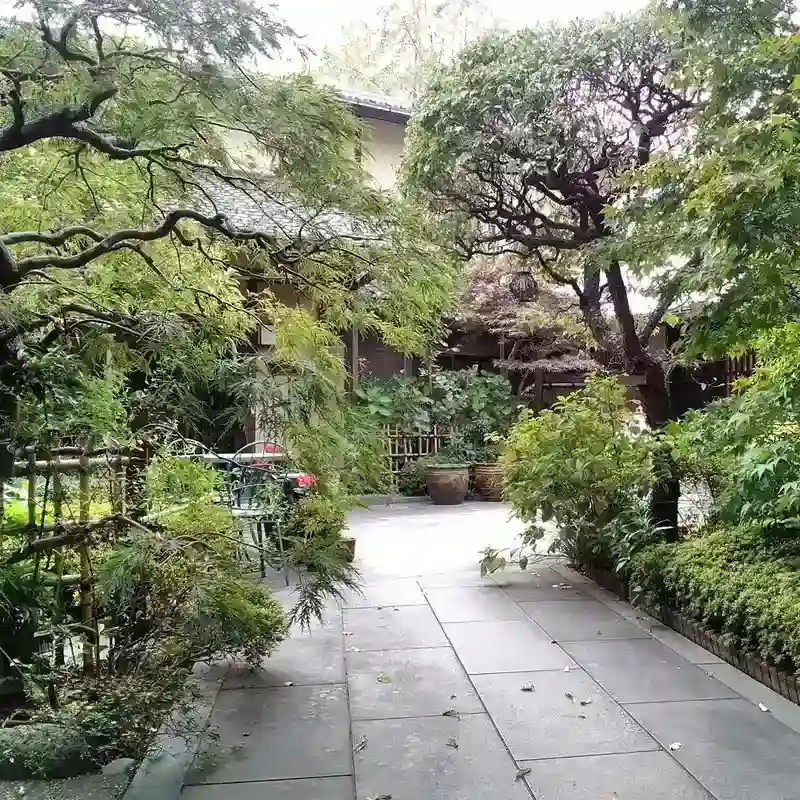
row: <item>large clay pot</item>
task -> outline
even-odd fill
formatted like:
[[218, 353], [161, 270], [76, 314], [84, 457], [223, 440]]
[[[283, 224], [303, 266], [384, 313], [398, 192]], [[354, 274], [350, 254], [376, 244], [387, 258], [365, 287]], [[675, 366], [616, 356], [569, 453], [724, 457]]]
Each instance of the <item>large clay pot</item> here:
[[489, 501], [501, 501], [503, 497], [502, 474], [502, 468], [496, 463], [477, 463], [474, 468], [474, 479], [475, 487], [483, 499]]
[[461, 504], [464, 500], [469, 487], [469, 469], [467, 464], [440, 464], [429, 466], [426, 473], [426, 482], [429, 496], [435, 505], [454, 505]]
[[346, 561], [350, 563], [354, 562], [355, 556], [355, 552], [356, 542], [355, 538], [351, 537], [342, 537], [342, 542], [346, 555]]

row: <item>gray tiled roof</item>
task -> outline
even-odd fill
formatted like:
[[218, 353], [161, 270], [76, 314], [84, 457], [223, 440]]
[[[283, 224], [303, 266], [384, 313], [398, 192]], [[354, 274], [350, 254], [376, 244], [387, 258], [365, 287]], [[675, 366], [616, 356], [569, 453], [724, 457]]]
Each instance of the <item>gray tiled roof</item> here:
[[400, 100], [398, 99], [376, 94], [372, 94], [363, 92], [355, 92], [339, 89], [339, 93], [346, 102], [358, 109], [362, 109], [366, 111], [382, 111], [398, 117], [402, 117], [408, 120], [411, 115], [411, 108]]
[[273, 194], [260, 188], [244, 176], [238, 186], [221, 180], [205, 181], [204, 188], [208, 196], [200, 199], [198, 204], [203, 213], [219, 213], [225, 216], [231, 228], [241, 232], [262, 232], [268, 235], [285, 236], [291, 238], [325, 239], [340, 236], [362, 236], [366, 239], [375, 238], [378, 234], [355, 216], [326, 209], [315, 209], [302, 206], [286, 195]]

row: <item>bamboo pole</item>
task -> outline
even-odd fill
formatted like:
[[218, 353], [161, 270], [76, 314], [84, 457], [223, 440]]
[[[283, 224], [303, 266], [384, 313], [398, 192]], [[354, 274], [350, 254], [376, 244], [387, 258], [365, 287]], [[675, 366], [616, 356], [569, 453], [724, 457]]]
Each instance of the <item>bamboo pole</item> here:
[[[85, 541], [79, 545], [81, 583], [80, 588], [80, 603], [81, 621], [84, 629], [83, 638], [83, 665], [85, 673], [92, 672], [94, 667], [94, 656], [92, 638], [88, 632], [92, 627], [94, 617], [91, 582], [91, 567], [89, 547]], [[91, 470], [90, 457], [91, 441], [85, 438], [82, 442], [82, 452], [80, 457], [79, 476], [79, 523], [85, 523], [89, 520], [91, 497], [91, 487], [90, 482]]]
[[28, 478], [28, 496], [27, 500], [28, 514], [28, 525], [32, 536], [32, 532], [36, 527], [36, 498], [37, 484], [36, 455], [35, 450], [31, 448], [28, 452], [27, 468]]
[[113, 468], [111, 479], [111, 501], [113, 513], [126, 514], [125, 503], [125, 471], [122, 457], [116, 453], [112, 460]]
[[[64, 564], [63, 552], [58, 548], [54, 553], [55, 586], [54, 590], [55, 600], [55, 609], [54, 620], [59, 626], [63, 619], [65, 601], [64, 592], [64, 578], [63, 574]], [[53, 499], [53, 516], [55, 525], [59, 525], [62, 519], [62, 486], [60, 466], [60, 454], [57, 448], [53, 451], [52, 477]], [[60, 667], [65, 664], [65, 641], [63, 636], [59, 635], [55, 639], [53, 643], [54, 660], [55, 666]]]

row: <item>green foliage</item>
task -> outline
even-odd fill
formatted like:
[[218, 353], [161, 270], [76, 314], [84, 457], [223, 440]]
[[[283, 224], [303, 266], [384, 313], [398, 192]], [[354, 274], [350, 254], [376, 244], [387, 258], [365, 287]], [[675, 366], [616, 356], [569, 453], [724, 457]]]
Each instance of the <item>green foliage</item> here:
[[682, 315], [688, 326], [682, 347], [686, 359], [741, 350], [762, 333], [797, 316], [797, 269], [793, 241], [798, 199], [798, 86], [794, 79], [800, 69], [800, 40], [789, 10], [793, 3], [707, 1], [674, 3], [679, 12], [673, 21], [683, 36], [683, 81], [704, 87], [705, 102], [693, 112], [693, 132], [680, 151], [658, 153], [644, 168], [629, 176], [626, 199], [614, 211], [619, 223], [614, 228], [625, 242], [621, 255], [635, 272], [646, 273], [648, 281], [674, 281], [680, 292], [695, 301]]
[[352, 507], [352, 502], [340, 487], [329, 486], [323, 491], [313, 491], [292, 507], [286, 528], [289, 538], [289, 563], [299, 570], [300, 584], [296, 592], [297, 598], [291, 614], [292, 621], [307, 629], [315, 619], [321, 620], [324, 616], [326, 599], [345, 600], [345, 590], [357, 590], [359, 574], [348, 560], [347, 550], [342, 539], [342, 532], [346, 524], [347, 513]]
[[617, 379], [591, 375], [584, 390], [560, 398], [553, 409], [544, 411], [537, 416], [524, 418], [510, 430], [503, 459], [505, 494], [513, 506], [516, 515], [529, 526], [524, 541], [532, 543], [542, 535], [540, 523], [552, 520], [558, 527], [556, 547], [578, 565], [591, 563], [608, 568], [613, 567], [617, 556], [614, 547], [615, 535], [623, 523], [614, 521], [619, 515], [639, 508], [652, 485], [651, 443], [636, 430], [633, 414], [626, 404], [625, 387]]
[[[52, 484], [39, 480], [36, 513], [56, 531], [27, 533], [24, 500], [6, 506], [0, 543], [0, 643], [27, 642], [35, 628], [53, 636], [53, 657], [17, 650], [33, 715], [84, 735], [99, 761], [120, 754], [139, 757], [172, 702], [183, 698], [186, 670], [197, 660], [233, 656], [257, 666], [284, 637], [289, 620], [267, 590], [247, 575], [240, 553], [248, 538], [218, 501], [222, 486], [217, 474], [187, 457], [197, 451], [193, 432], [209, 428], [209, 397], [228, 397], [232, 408], [220, 422], [238, 432], [254, 427], [289, 448], [293, 464], [315, 475], [318, 490], [296, 508], [273, 504], [302, 584], [295, 615], [305, 625], [358, 577], [343, 556], [341, 532], [352, 489], [385, 484], [385, 444], [367, 415], [348, 405], [340, 337], [354, 326], [407, 353], [424, 353], [441, 334], [442, 315], [449, 310], [459, 267], [444, 251], [441, 227], [428, 211], [377, 190], [361, 162], [362, 124], [334, 90], [305, 75], [258, 75], [251, 68], [293, 41], [291, 30], [248, 1], [118, 5], [57, 0], [24, 0], [0, 28], [0, 439], [41, 451], [88, 436], [96, 452], [127, 453], [124, 498], [95, 475], [88, 499], [67, 476], [60, 480], [61, 512], [55, 515]], [[252, 336], [259, 324], [274, 328], [277, 344], [267, 351], [253, 349]], [[102, 524], [76, 520], [88, 504], [89, 514], [108, 517]], [[273, 536], [263, 556], [276, 564]], [[25, 548], [34, 541], [46, 543], [29, 557]], [[75, 660], [58, 654], [78, 643]]]
[[[288, 631], [288, 623], [282, 607], [272, 596], [268, 588], [253, 582], [250, 578], [233, 575], [228, 571], [220, 569], [200, 578], [186, 595], [181, 620], [172, 637], [161, 639], [160, 646], [173, 657], [180, 653], [182, 662], [188, 665], [194, 661], [222, 655], [241, 656], [254, 670], [263, 666], [264, 660], [280, 643]], [[163, 578], [174, 576], [174, 566], [163, 572]]]
[[403, 429], [411, 432], [428, 428], [431, 423], [431, 399], [426, 392], [426, 383], [418, 379], [397, 376], [388, 379], [362, 378], [354, 392], [359, 404], [363, 406], [367, 414], [379, 423], [399, 425]]
[[[59, 711], [48, 715], [62, 730], [77, 733], [89, 746], [90, 765], [94, 768], [120, 757], [142, 759], [151, 751], [155, 732], [164, 727], [169, 734], [189, 740], [198, 733], [199, 724], [193, 715], [193, 708], [199, 696], [187, 670], [176, 668], [168, 673], [162, 670], [144, 668], [135, 673], [118, 676], [101, 675], [90, 677], [66, 676], [62, 689], [65, 701]], [[175, 723], [183, 715], [186, 721], [182, 726]], [[167, 712], [172, 709], [176, 712], [170, 719]]]
[[632, 585], [652, 602], [669, 604], [723, 635], [727, 644], [747, 653], [754, 653], [779, 665], [794, 670], [800, 663], [800, 591], [798, 587], [798, 568], [800, 553], [796, 537], [785, 541], [745, 528], [722, 528], [674, 545], [660, 544], [640, 551], [632, 560]]
[[796, 399], [799, 391], [797, 371], [800, 366], [800, 326], [790, 322], [762, 336], [757, 342], [758, 366], [753, 377], [739, 382], [732, 397], [688, 416], [667, 429], [665, 441], [684, 480], [707, 487], [714, 502], [713, 517], [733, 523], [770, 529], [796, 529], [800, 525], [798, 495], [800, 484], [800, 407]]
[[146, 469], [147, 494], [148, 498], [155, 508], [166, 508], [183, 504], [189, 504], [209, 499], [219, 484], [219, 475], [207, 465], [182, 458], [165, 451], [152, 460]]
[[33, 725], [0, 729], [0, 780], [17, 780], [30, 778], [51, 779], [73, 777], [91, 769], [95, 766], [88, 743], [77, 726], [40, 723]]
[[483, 459], [490, 436], [505, 436], [516, 417], [517, 407], [508, 379], [499, 374], [484, 372], [472, 368], [467, 370], [447, 371], [435, 371], [430, 377], [431, 420], [435, 424], [442, 425], [451, 433], [451, 445], [457, 445], [462, 448], [468, 461], [479, 461]]
[[426, 473], [427, 459], [422, 458], [411, 461], [405, 463], [397, 476], [396, 487], [398, 493], [403, 496], [412, 497], [423, 496], [427, 494]]
[[301, 500], [293, 507], [286, 533], [292, 536], [312, 538], [337, 538], [345, 526], [347, 515], [352, 506], [351, 502], [341, 491], [324, 494], [318, 491], [313, 491]]
[[429, 429], [434, 425], [439, 426], [449, 434], [450, 440], [446, 447], [447, 456], [450, 460], [472, 462], [496, 460], [495, 452], [500, 439], [507, 433], [517, 414], [517, 406], [509, 381], [503, 375], [472, 369], [449, 371], [436, 369], [429, 374], [416, 378], [395, 377], [389, 380], [366, 380], [356, 392], [357, 401], [378, 424], [395, 424], [412, 433]]
[[281, 641], [286, 632], [286, 621], [280, 605], [272, 598], [268, 589], [245, 577], [236, 557], [237, 531], [229, 510], [199, 501], [166, 516], [158, 533], [138, 532], [123, 541], [105, 557], [97, 572], [97, 591], [106, 609], [116, 621], [119, 643], [110, 655], [112, 664], [126, 664], [134, 651], [138, 661], [149, 667], [187, 669], [196, 661], [224, 656], [241, 657], [256, 666]]

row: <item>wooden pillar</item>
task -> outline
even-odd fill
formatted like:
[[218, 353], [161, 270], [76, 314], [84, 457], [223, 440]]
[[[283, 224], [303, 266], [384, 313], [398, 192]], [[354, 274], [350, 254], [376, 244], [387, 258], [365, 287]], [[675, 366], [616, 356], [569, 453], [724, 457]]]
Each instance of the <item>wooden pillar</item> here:
[[534, 373], [534, 407], [537, 413], [543, 409], [544, 373], [542, 369], [536, 369]]
[[352, 329], [351, 346], [351, 362], [352, 384], [353, 389], [357, 388], [359, 384], [360, 361], [359, 354], [359, 345], [360, 335], [357, 326], [354, 325]]

